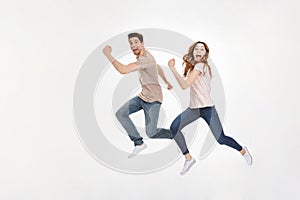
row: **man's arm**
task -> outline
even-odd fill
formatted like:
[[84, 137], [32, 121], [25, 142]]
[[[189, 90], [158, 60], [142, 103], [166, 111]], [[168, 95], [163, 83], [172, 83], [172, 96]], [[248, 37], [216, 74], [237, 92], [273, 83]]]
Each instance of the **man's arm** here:
[[109, 46], [107, 46], [102, 49], [103, 53], [116, 69], [119, 73], [124, 74], [130, 73], [131, 72], [136, 71], [140, 68], [139, 67], [136, 63], [131, 63], [127, 65], [125, 65], [116, 60], [111, 54], [112, 50], [113, 49]]
[[166, 78], [162, 68], [161, 69], [160, 65], [157, 65], [158, 71], [158, 73], [161, 78], [167, 85], [167, 89], [170, 90], [174, 87], [168, 82], [168, 80]]

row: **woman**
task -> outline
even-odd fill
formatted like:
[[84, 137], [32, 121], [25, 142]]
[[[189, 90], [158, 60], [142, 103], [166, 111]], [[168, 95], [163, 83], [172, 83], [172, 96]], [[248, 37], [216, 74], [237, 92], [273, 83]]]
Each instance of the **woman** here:
[[185, 67], [183, 76], [188, 78], [184, 80], [175, 69], [175, 60], [171, 59], [168, 64], [181, 88], [184, 89], [190, 87], [190, 104], [188, 108], [178, 116], [176, 118], [172, 123], [170, 129], [175, 140], [186, 159], [183, 168], [180, 173], [182, 175], [186, 174], [191, 167], [196, 161], [190, 154], [186, 145], [185, 139], [181, 131], [184, 127], [201, 117], [204, 119], [209, 126], [214, 136], [219, 144], [223, 144], [235, 149], [240, 152], [246, 160], [246, 161], [250, 166], [252, 163], [252, 157], [246, 147], [241, 146], [232, 138], [225, 135], [217, 112], [211, 97], [210, 88], [210, 80], [212, 76], [211, 69], [207, 61], [209, 54], [209, 47], [203, 42], [198, 41], [189, 47], [188, 53], [183, 58], [183, 64]]

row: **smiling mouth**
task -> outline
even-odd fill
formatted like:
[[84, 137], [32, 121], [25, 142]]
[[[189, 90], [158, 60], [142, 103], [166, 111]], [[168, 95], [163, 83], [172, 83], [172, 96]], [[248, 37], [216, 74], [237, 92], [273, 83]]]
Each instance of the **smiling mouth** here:
[[201, 55], [196, 55], [196, 58], [201, 58], [203, 56]]
[[138, 49], [132, 49], [132, 51], [135, 55], [136, 54], [138, 53]]

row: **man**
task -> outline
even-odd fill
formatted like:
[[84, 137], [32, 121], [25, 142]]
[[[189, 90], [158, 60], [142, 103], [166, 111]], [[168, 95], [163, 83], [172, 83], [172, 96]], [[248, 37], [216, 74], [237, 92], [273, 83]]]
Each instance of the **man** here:
[[149, 138], [164, 138], [173, 139], [169, 129], [157, 128], [157, 124], [161, 105], [163, 98], [161, 86], [158, 83], [158, 74], [167, 85], [168, 90], [172, 89], [172, 85], [167, 80], [161, 67], [156, 62], [152, 55], [144, 47], [143, 37], [142, 34], [136, 33], [130, 33], [128, 36], [130, 47], [137, 60], [138, 61], [125, 65], [119, 62], [111, 55], [112, 49], [109, 45], [103, 48], [103, 53], [120, 74], [125, 74], [136, 71], [139, 71], [139, 79], [142, 89], [138, 96], [132, 98], [126, 103], [116, 112], [116, 116], [134, 144], [135, 146], [132, 152], [128, 156], [128, 158], [132, 158], [147, 147], [129, 116], [129, 115], [138, 111], [143, 110], [145, 115], [146, 133]]

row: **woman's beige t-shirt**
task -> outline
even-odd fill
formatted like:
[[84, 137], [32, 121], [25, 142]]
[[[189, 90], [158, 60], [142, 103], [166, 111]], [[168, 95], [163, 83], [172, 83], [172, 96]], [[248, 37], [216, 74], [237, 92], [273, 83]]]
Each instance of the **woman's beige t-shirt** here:
[[192, 108], [201, 108], [211, 106], [215, 105], [214, 104], [211, 95], [211, 91], [210, 82], [211, 78], [210, 76], [208, 67], [203, 63], [199, 63], [195, 65], [194, 70], [201, 72], [194, 82], [190, 87], [190, 103], [189, 107]]

